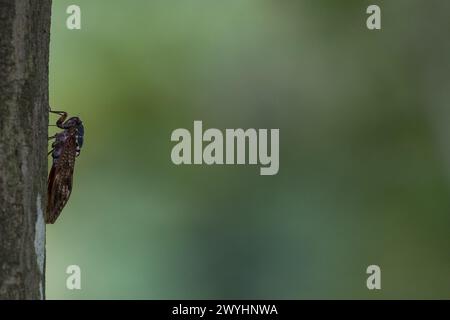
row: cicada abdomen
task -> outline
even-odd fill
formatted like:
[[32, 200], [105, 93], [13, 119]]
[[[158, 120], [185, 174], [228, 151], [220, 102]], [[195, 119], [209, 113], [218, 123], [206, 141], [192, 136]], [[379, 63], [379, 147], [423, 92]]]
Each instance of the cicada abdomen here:
[[52, 144], [51, 154], [53, 159], [52, 165], [48, 179], [48, 185], [47, 206], [45, 218], [46, 223], [53, 224], [59, 216], [62, 210], [66, 204], [71, 194], [73, 181], [73, 176], [75, 163], [75, 159], [80, 153], [84, 137], [84, 128], [81, 120], [77, 117], [72, 117], [65, 121], [67, 117], [67, 113], [58, 111], [49, 111], [61, 115], [55, 125], [64, 130], [53, 136], [55, 140]]

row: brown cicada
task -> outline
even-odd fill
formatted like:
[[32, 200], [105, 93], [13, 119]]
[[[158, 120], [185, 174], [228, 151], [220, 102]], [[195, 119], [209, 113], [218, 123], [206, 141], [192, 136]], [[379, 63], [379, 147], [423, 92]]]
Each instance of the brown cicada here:
[[81, 120], [77, 117], [72, 117], [67, 120], [67, 113], [62, 111], [54, 111], [50, 110], [50, 112], [57, 114], [61, 117], [56, 121], [56, 126], [63, 130], [48, 139], [56, 139], [52, 144], [52, 150], [48, 153], [52, 155], [53, 161], [48, 180], [48, 185], [47, 206], [45, 218], [46, 223], [53, 224], [56, 220], [69, 199], [72, 188], [75, 159], [80, 153], [81, 148], [83, 144], [84, 132], [84, 128]]

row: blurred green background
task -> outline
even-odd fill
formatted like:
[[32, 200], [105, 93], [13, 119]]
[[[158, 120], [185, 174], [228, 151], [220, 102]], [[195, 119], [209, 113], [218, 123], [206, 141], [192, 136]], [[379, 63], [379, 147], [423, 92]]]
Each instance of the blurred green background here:
[[[85, 145], [77, 162], [71, 199], [56, 224], [47, 226], [47, 299], [97, 299], [326, 298], [450, 298], [450, 139], [450, 43], [448, 38], [450, 2], [445, 0], [349, 1], [271, 1], [259, 0], [191, 1], [57, 0], [53, 5], [50, 75], [50, 97], [52, 108], [80, 116], [85, 124]], [[192, 128], [194, 120], [202, 120], [205, 128], [280, 128], [280, 172], [274, 176], [259, 176], [259, 166], [175, 166], [170, 159], [172, 131], [177, 128]], [[369, 291], [366, 287], [366, 267], [372, 263], [382, 267], [382, 291]], [[82, 267], [82, 290], [66, 290], [66, 267], [74, 263]], [[369, 31], [366, 27], [367, 5], [379, 4], [382, 11], [382, 31]], [[66, 29], [66, 8], [73, 3], [81, 6], [82, 30]]]

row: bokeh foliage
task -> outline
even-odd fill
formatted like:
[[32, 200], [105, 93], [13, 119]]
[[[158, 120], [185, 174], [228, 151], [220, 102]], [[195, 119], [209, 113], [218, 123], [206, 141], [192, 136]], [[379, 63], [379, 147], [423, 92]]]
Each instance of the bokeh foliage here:
[[[65, 28], [66, 8], [74, 1], [58, 0], [53, 7], [50, 77], [50, 98], [53, 109], [63, 109], [82, 118], [86, 126], [85, 146], [77, 162], [72, 198], [57, 223], [47, 228], [47, 296], [51, 299], [71, 298], [180, 299], [223, 298], [450, 298], [450, 226], [448, 121], [450, 45], [446, 33], [450, 3], [444, 0], [350, 1], [281, 1], [247, 0], [208, 1], [76, 0], [82, 11], [82, 31], [70, 31]], [[280, 170], [277, 176], [260, 176], [257, 166], [174, 166], [170, 159], [170, 133], [177, 128], [192, 128], [193, 120], [202, 120], [206, 128], [280, 128]], [[372, 263], [382, 266], [382, 291], [370, 293], [365, 286], [365, 268]], [[382, 31], [367, 31], [365, 8], [373, 2], [382, 5]], [[72, 263], [82, 268], [82, 291], [68, 291], [65, 286], [65, 268]]]

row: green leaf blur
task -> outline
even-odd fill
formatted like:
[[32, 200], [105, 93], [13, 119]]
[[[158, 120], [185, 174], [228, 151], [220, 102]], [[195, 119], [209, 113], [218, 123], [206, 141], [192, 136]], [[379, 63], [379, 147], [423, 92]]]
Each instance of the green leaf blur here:
[[[52, 107], [81, 117], [85, 124], [85, 145], [76, 164], [72, 197], [56, 224], [47, 227], [47, 297], [51, 299], [89, 299], [352, 298], [450, 298], [450, 276], [449, 125], [450, 116], [449, 99], [450, 42], [444, 30], [449, 30], [450, 2], [409, 0], [385, 1], [276, 1], [254, 0], [200, 1], [77, 0], [82, 12], [82, 30], [72, 32], [65, 27], [66, 9], [73, 1], [59, 0], [53, 4], [50, 68], [50, 99]], [[195, 119], [210, 128], [280, 128], [280, 172], [274, 176], [260, 176], [258, 166], [174, 166], [171, 161], [171, 132], [177, 128], [191, 129]], [[365, 28], [365, 8], [373, 2], [382, 4], [382, 30], [374, 32]], [[367, 291], [365, 270], [369, 264], [381, 265], [383, 289], [378, 292]], [[66, 290], [66, 268], [75, 263], [82, 269], [82, 290]]]

